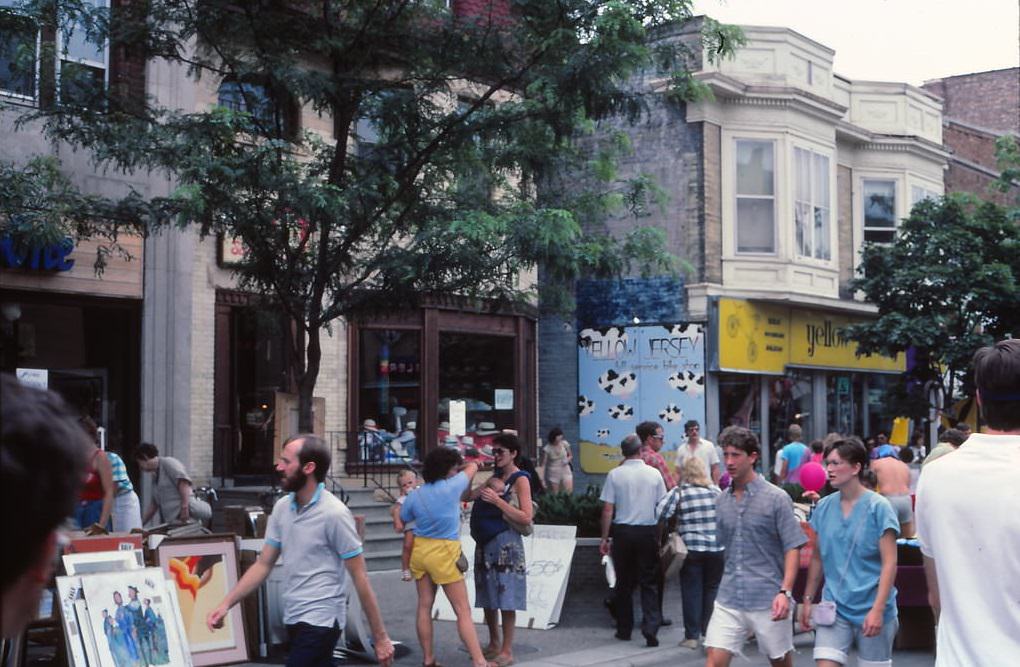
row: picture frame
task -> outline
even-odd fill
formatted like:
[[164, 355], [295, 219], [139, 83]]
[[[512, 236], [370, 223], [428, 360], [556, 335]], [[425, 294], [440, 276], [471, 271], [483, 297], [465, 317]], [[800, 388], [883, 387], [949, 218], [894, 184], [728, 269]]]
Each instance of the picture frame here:
[[139, 549], [127, 550], [68, 553], [63, 555], [62, 559], [66, 574], [70, 576], [79, 576], [96, 573], [121, 571], [145, 568], [143, 551]]
[[89, 667], [119, 667], [124, 664], [144, 663], [156, 667], [189, 667], [189, 650], [186, 637], [181, 636], [174, 621], [175, 601], [169, 593], [170, 585], [159, 568], [151, 568], [85, 575], [80, 577], [87, 607], [84, 621], [89, 624], [98, 659]]
[[68, 662], [72, 667], [89, 667], [86, 655], [86, 649], [77, 614], [77, 602], [84, 601], [81, 578], [77, 576], [57, 576], [55, 580], [57, 592], [57, 604], [58, 612], [61, 618], [63, 635], [66, 643]]
[[178, 597], [182, 624], [191, 650], [191, 660], [195, 666], [218, 665], [248, 661], [249, 655], [242, 605], [235, 605], [227, 615], [221, 628], [210, 631], [205, 622], [206, 615], [216, 607], [236, 584], [240, 576], [238, 540], [234, 534], [214, 534], [199, 537], [164, 540], [157, 549], [157, 559], [161, 570]]

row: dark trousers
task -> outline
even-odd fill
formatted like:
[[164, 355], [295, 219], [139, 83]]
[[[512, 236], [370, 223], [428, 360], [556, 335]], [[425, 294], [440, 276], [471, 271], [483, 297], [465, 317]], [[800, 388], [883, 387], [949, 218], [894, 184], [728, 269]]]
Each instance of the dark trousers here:
[[680, 572], [683, 616], [685, 639], [698, 639], [706, 633], [724, 568], [724, 552], [709, 552], [689, 551]]
[[333, 667], [333, 651], [339, 639], [341, 632], [337, 622], [330, 628], [302, 623], [286, 625], [289, 643], [289, 651], [286, 663], [287, 667]]
[[641, 630], [643, 635], [655, 637], [661, 622], [657, 584], [659, 569], [658, 546], [655, 526], [636, 526], [614, 523], [611, 553], [617, 577], [614, 600], [614, 606], [618, 634], [630, 636], [634, 625], [633, 592], [637, 586], [640, 591], [642, 617]]

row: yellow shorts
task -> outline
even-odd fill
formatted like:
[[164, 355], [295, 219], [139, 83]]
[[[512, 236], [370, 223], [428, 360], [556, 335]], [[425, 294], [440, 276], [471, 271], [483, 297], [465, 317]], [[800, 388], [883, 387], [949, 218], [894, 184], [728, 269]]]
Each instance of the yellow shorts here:
[[461, 553], [461, 546], [459, 541], [423, 537], [415, 535], [410, 562], [410, 571], [415, 580], [421, 579], [425, 574], [429, 575], [434, 584], [443, 585], [463, 580], [464, 576], [456, 567], [456, 563]]

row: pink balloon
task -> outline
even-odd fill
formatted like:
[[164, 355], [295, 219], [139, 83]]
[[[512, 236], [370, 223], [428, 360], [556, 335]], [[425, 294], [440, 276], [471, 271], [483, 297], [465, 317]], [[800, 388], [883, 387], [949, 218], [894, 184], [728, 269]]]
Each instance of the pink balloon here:
[[817, 462], [808, 462], [801, 467], [800, 472], [801, 485], [805, 490], [817, 492], [823, 488], [827, 480], [827, 474], [823, 467]]

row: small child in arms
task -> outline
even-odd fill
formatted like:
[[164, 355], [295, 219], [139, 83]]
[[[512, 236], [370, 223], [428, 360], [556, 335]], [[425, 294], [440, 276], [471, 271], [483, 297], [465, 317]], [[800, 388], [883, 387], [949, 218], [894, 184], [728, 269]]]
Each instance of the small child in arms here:
[[398, 477], [398, 483], [400, 491], [400, 495], [391, 510], [395, 533], [403, 533], [403, 539], [401, 559], [401, 579], [408, 582], [412, 579], [409, 566], [414, 540], [413, 528], [415, 522], [404, 523], [400, 518], [400, 510], [408, 494], [416, 488], [419, 484], [417, 473], [413, 470], [408, 469], [401, 472]]

